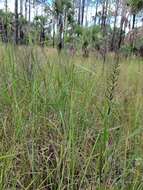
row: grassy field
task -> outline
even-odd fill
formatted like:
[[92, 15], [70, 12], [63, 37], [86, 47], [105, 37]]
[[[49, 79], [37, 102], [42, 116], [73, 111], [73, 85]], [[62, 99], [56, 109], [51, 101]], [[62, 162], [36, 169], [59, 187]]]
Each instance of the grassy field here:
[[100, 57], [92, 56], [86, 59], [79, 56], [72, 57], [63, 53], [59, 57], [54, 50], [39, 49], [35, 47], [19, 48], [1, 46], [0, 51], [0, 190], [103, 190], [143, 190], [143, 64], [140, 58], [122, 59], [117, 64], [112, 55], [108, 57], [104, 66]]

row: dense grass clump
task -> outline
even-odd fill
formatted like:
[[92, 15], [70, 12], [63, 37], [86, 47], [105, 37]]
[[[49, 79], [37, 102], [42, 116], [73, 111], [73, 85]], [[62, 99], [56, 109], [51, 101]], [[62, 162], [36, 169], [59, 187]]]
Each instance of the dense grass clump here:
[[143, 70], [142, 61], [133, 58], [126, 60], [121, 59], [118, 63], [110, 55], [103, 69], [102, 61], [98, 58], [92, 55], [90, 58], [72, 57], [63, 53], [59, 55], [50, 50], [40, 49], [36, 47], [21, 47], [17, 48], [7, 45], [7, 47], [1, 46], [0, 55], [0, 137], [1, 141], [0, 146], [0, 189], [5, 190], [12, 190], [16, 189], [25, 190], [106, 190], [143, 190], [143, 156], [142, 152], [143, 148], [143, 116]]

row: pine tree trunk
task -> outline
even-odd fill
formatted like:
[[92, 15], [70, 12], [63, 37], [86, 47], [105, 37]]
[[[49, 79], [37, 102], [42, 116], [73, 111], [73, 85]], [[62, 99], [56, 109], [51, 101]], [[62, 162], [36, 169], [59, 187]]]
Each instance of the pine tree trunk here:
[[18, 28], [19, 24], [19, 20], [17, 19], [19, 19], [18, 14], [18, 0], [15, 0], [15, 43], [18, 44], [18, 32], [19, 32]]
[[108, 0], [104, 0], [102, 14], [102, 18], [101, 27], [103, 30], [104, 33], [106, 30], [106, 22], [108, 10]]
[[78, 25], [82, 24], [81, 23], [81, 0], [79, 0], [78, 5]]
[[118, 45], [117, 49], [120, 49], [121, 46], [123, 41], [124, 36], [123, 35], [123, 31], [124, 33], [123, 29], [125, 22], [126, 15], [127, 9], [126, 4], [127, 3], [123, 2], [123, 6], [121, 14], [121, 18], [120, 27], [120, 31]]
[[102, 6], [102, 10], [101, 21], [101, 28], [103, 29], [104, 22], [105, 12], [105, 0], [103, 0]]
[[59, 17], [59, 40], [58, 47], [59, 53], [60, 53], [64, 46], [63, 37], [63, 16], [60, 12]]
[[[133, 31], [133, 38], [131, 44], [132, 49], [132, 53], [133, 53], [135, 45], [134, 46], [135, 40], [135, 31]], [[136, 18], [136, 14], [133, 14], [133, 17], [132, 30], [136, 29], [135, 28]]]
[[9, 41], [8, 40], [8, 20], [7, 16], [8, 10], [8, 4], [7, 0], [5, 0], [5, 7], [6, 17], [5, 30], [5, 42]]
[[114, 46], [115, 42], [116, 30], [117, 19], [119, 6], [119, 0], [117, 0], [116, 5], [115, 17], [114, 22], [113, 33], [111, 43], [111, 50], [112, 52], [115, 48], [115, 44]]
[[98, 10], [99, 0], [97, 0], [96, 3], [96, 8], [95, 13], [94, 24], [96, 25], [97, 20]]
[[20, 14], [22, 17], [23, 13], [23, 0], [20, 0]]
[[52, 38], [53, 42], [54, 43], [52, 44], [54, 49], [55, 45], [55, 19], [53, 15], [53, 37]]
[[31, 21], [31, 1], [29, 0], [29, 24]]
[[87, 3], [86, 8], [86, 15], [85, 26], [88, 27], [88, 11], [89, 7]]
[[118, 49], [120, 49], [123, 39], [123, 30], [124, 22], [123, 17], [121, 18], [120, 29], [119, 40], [118, 45]]
[[27, 1], [29, 0], [25, 0], [25, 18], [27, 21]]
[[81, 23], [82, 27], [84, 24], [84, 19], [85, 7], [85, 0], [82, 0], [82, 10]]
[[20, 15], [21, 19], [19, 24], [20, 38], [20, 43], [22, 44], [24, 36], [22, 29], [22, 25], [23, 11], [23, 0], [20, 0]]
[[136, 18], [136, 14], [133, 14], [133, 20], [132, 29], [136, 28], [135, 27]]

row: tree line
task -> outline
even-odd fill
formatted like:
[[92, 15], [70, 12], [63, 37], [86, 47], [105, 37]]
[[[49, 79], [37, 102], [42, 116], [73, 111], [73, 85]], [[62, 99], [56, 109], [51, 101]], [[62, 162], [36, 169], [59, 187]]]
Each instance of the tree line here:
[[[14, 12], [10, 12], [8, 5], [8, 0], [4, 0], [4, 9], [0, 11], [0, 30], [1, 38], [3, 42], [13, 42], [16, 44], [22, 44], [37, 43], [43, 46], [47, 44], [52, 45], [53, 47], [57, 46], [59, 50], [63, 48], [67, 43], [78, 44], [83, 44], [83, 46], [87, 46], [91, 43], [93, 48], [99, 49], [101, 45], [113, 51], [120, 48], [124, 42], [125, 34], [130, 31], [134, 30], [137, 26], [137, 22], [141, 23], [143, 19], [138, 20], [143, 8], [143, 0], [98, 0], [94, 1], [90, 0], [55, 0], [51, 1], [45, 0], [15, 0], [15, 8]], [[89, 21], [89, 15], [88, 8], [92, 8], [92, 24], [88, 23]], [[43, 11], [39, 15], [36, 10], [39, 8], [41, 5]], [[131, 43], [132, 49], [134, 46], [133, 39]]]

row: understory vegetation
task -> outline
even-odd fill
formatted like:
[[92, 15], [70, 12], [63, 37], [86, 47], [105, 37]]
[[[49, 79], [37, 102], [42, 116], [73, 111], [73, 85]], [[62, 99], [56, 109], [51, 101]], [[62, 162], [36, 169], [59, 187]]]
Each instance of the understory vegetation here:
[[112, 54], [108, 56], [104, 64], [98, 55], [91, 56], [87, 58], [80, 56], [71, 56], [63, 52], [59, 55], [51, 49], [44, 49], [32, 46], [26, 47], [17, 47], [8, 45], [1, 45], [0, 52], [0, 137], [1, 141], [0, 146], [0, 189], [5, 190], [103, 190], [143, 190], [143, 156], [142, 152], [143, 148], [143, 86], [143, 67], [141, 58], [132, 57], [125, 59], [121, 57], [117, 62]]

